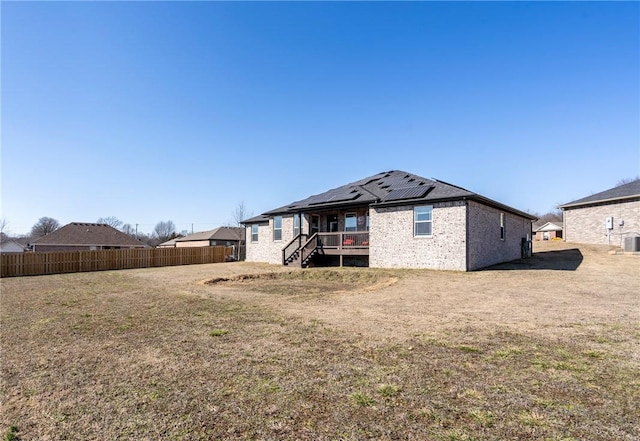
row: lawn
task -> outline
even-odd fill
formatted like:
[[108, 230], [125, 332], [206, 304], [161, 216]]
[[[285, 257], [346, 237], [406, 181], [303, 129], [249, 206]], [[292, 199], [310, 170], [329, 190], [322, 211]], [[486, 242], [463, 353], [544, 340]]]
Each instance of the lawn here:
[[607, 254], [607, 248], [555, 243], [536, 243], [534, 258], [472, 273], [341, 268], [296, 270], [260, 264], [230, 263], [1, 279], [1, 427], [3, 439], [38, 440], [166, 439], [171, 440], [247, 439], [266, 440], [298, 439], [321, 440], [635, 440], [640, 439], [640, 257]]

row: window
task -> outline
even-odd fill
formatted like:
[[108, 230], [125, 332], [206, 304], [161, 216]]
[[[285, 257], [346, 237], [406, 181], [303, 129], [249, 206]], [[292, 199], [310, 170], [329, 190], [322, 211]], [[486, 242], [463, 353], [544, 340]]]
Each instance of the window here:
[[505, 240], [505, 215], [504, 213], [500, 213], [500, 238], [501, 240]]
[[274, 224], [273, 231], [273, 237], [274, 241], [278, 241], [282, 240], [282, 216], [276, 216], [274, 217], [273, 226]]
[[418, 206], [414, 208], [414, 236], [432, 236], [432, 206]]
[[294, 237], [296, 237], [299, 233], [300, 235], [300, 215], [294, 215]]
[[357, 215], [354, 213], [347, 213], [345, 216], [345, 231], [357, 231]]
[[370, 229], [370, 219], [369, 212], [367, 212], [366, 215], [366, 231], [369, 231]]
[[258, 240], [258, 228], [259, 228], [258, 224], [252, 224], [251, 227], [251, 241], [253, 242], [257, 242]]

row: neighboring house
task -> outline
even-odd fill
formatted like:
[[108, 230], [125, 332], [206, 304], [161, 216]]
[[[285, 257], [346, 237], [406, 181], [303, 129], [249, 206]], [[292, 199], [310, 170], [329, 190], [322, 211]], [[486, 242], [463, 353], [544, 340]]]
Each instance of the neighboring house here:
[[247, 231], [247, 260], [299, 266], [348, 264], [374, 267], [425, 268], [468, 271], [519, 258], [530, 253], [531, 224], [535, 217], [457, 186], [399, 171], [381, 173], [278, 208], [244, 221]]
[[66, 225], [54, 231], [31, 242], [32, 251], [64, 251], [87, 250], [122, 249], [135, 248], [148, 248], [148, 245], [106, 224], [92, 223], [79, 223], [75, 222]]
[[640, 236], [640, 179], [615, 187], [569, 203], [559, 206], [563, 211], [563, 219], [564, 239], [568, 242], [602, 244], [622, 246], [625, 237]]
[[544, 240], [550, 240], [563, 237], [562, 234], [563, 228], [562, 224], [554, 222], [548, 222], [543, 225], [537, 228], [534, 225], [535, 240], [539, 241]]
[[192, 234], [187, 236], [173, 239], [158, 245], [158, 247], [192, 247], [215, 246], [225, 246], [234, 248], [233, 255], [233, 259], [238, 260], [244, 260], [245, 228], [241, 227], [228, 227], [224, 226], [211, 230]]
[[191, 247], [214, 246], [238, 246], [244, 244], [245, 229], [241, 227], [226, 227], [226, 226], [207, 231], [199, 232], [183, 237], [172, 239], [157, 246], [160, 247]]
[[177, 238], [175, 238], [159, 244], [158, 243], [157, 248], [172, 248], [176, 247], [176, 242]]
[[20, 253], [24, 252], [24, 246], [14, 240], [7, 237], [4, 233], [0, 233], [0, 253]]

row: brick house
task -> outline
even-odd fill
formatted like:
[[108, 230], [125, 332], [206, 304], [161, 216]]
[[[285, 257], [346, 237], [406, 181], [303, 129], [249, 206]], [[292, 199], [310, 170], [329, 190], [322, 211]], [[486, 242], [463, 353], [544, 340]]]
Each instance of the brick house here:
[[534, 224], [534, 239], [538, 241], [558, 239], [562, 238], [563, 227], [562, 224], [555, 222], [548, 222], [537, 228], [536, 228]]
[[146, 244], [106, 224], [94, 223], [84, 223], [72, 222], [54, 231], [31, 242], [30, 246], [33, 251], [76, 251], [133, 248], [150, 248]]
[[158, 247], [191, 247], [214, 246], [232, 246], [237, 247], [244, 244], [245, 229], [241, 227], [236, 227], [222, 226], [209, 231], [197, 232], [193, 234], [169, 240], [158, 245]]
[[622, 247], [625, 237], [640, 236], [640, 179], [635, 181], [612, 188], [559, 206], [563, 211], [563, 221], [564, 239], [568, 242], [614, 245]]
[[159, 248], [176, 247], [191, 247], [220, 246], [233, 247], [232, 257], [236, 260], [244, 260], [245, 240], [245, 228], [241, 227], [236, 227], [224, 226], [210, 230], [196, 233], [182, 237], [172, 239], [158, 245]]
[[391, 171], [381, 173], [272, 210], [243, 222], [246, 228], [247, 261], [300, 266], [317, 265], [356, 265], [386, 268], [423, 268], [468, 271], [519, 258], [530, 253], [531, 224], [535, 217], [457, 186], [437, 180], [428, 179], [402, 171]]

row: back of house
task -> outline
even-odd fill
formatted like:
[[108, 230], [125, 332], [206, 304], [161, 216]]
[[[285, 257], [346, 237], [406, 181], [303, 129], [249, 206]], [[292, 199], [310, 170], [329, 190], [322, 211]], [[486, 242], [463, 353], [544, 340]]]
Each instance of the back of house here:
[[423, 268], [468, 271], [519, 258], [530, 254], [531, 224], [535, 217], [457, 186], [438, 180], [424, 178], [401, 170], [380, 173], [274, 209], [243, 222], [247, 229], [247, 261], [300, 266], [354, 265], [387, 268]]

